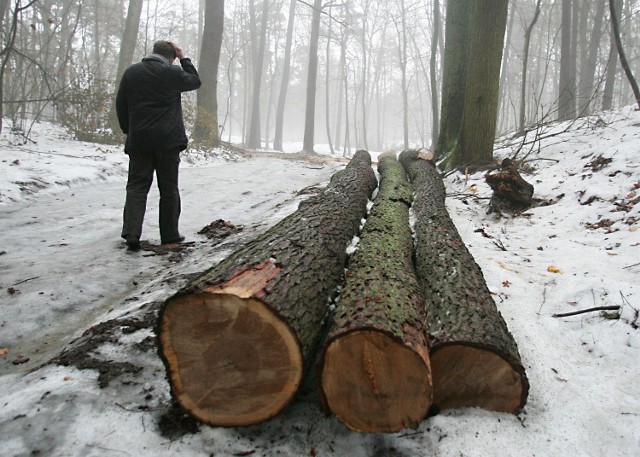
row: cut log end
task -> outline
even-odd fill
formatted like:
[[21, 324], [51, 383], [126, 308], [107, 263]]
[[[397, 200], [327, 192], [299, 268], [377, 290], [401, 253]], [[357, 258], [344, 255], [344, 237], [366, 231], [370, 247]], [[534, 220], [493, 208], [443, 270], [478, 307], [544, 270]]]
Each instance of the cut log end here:
[[354, 431], [365, 432], [393, 432], [408, 428], [416, 428], [429, 411], [432, 398], [432, 385], [427, 350], [422, 348], [413, 349], [384, 333], [373, 330], [357, 330], [338, 337], [331, 341], [325, 351], [321, 383], [322, 390], [328, 406], [338, 419]]
[[175, 398], [196, 418], [211, 425], [226, 426], [239, 426], [256, 424], [274, 416], [290, 402], [298, 388], [302, 377], [302, 356], [298, 342], [289, 327], [262, 302], [253, 298], [241, 298], [235, 295], [205, 292], [179, 296], [168, 301], [161, 318], [160, 329], [161, 352], [166, 363]]
[[505, 359], [491, 351], [460, 344], [451, 344], [443, 347], [431, 353], [431, 361], [434, 390], [434, 407], [438, 410], [472, 407], [479, 407], [496, 411], [515, 413], [522, 408], [528, 388], [528, 384], [524, 375], [515, 370]]

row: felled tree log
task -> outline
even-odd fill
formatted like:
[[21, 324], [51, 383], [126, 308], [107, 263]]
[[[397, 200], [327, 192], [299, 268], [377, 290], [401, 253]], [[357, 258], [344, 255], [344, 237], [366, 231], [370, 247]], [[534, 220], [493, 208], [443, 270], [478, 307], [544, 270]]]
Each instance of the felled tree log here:
[[161, 312], [159, 329], [160, 353], [165, 363], [174, 398], [197, 419], [213, 425], [239, 426], [259, 423], [275, 415], [288, 404], [296, 392], [317, 344], [323, 321], [328, 311], [327, 302], [342, 278], [346, 260], [346, 248], [359, 229], [370, 196], [377, 185], [369, 154], [359, 150], [346, 168], [333, 176], [328, 187], [320, 194], [301, 203], [297, 211], [202, 275], [165, 303]]
[[481, 270], [464, 244], [446, 210], [444, 185], [433, 163], [419, 159], [414, 151], [404, 151], [399, 157], [415, 189], [414, 201], [416, 248], [416, 273], [421, 286], [427, 310], [428, 334], [434, 390], [434, 410], [467, 407], [480, 407], [496, 411], [515, 412], [522, 408], [526, 401], [529, 386], [516, 344], [495, 304], [488, 289]]
[[409, 210], [412, 198], [412, 190], [402, 166], [393, 155], [380, 157], [378, 167], [381, 177], [379, 191], [361, 235], [357, 249], [350, 260], [346, 283], [342, 290], [323, 356], [321, 379], [321, 392], [327, 407], [350, 429], [362, 432], [394, 432], [408, 427], [415, 428], [427, 414], [431, 405], [432, 389], [428, 351], [424, 331], [425, 311], [412, 263], [413, 242], [409, 222]]
[[512, 160], [505, 158], [502, 162], [500, 171], [495, 173], [488, 173], [484, 176], [486, 181], [493, 191], [489, 206], [489, 213], [493, 212], [502, 213], [500, 212], [518, 211], [531, 207], [534, 190], [534, 186], [529, 183], [522, 178]]

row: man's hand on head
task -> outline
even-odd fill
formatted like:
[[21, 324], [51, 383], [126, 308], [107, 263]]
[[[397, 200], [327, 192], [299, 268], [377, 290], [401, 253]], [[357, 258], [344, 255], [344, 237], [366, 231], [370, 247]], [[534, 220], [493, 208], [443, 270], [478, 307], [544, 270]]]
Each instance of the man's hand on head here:
[[182, 48], [176, 44], [175, 43], [171, 43], [174, 49], [176, 54], [176, 58], [177, 58], [180, 60], [185, 58], [184, 52]]

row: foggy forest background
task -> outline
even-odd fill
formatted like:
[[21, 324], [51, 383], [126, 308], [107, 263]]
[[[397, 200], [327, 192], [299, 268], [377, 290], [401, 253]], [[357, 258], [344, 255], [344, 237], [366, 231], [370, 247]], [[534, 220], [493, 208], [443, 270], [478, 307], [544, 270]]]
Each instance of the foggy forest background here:
[[[320, 10], [315, 110], [315, 144], [328, 145], [335, 154], [350, 156], [356, 148], [377, 150], [432, 146], [438, 133], [442, 86], [447, 0], [268, 0], [212, 0], [224, 6], [224, 25], [217, 75], [204, 72], [210, 41], [204, 38], [205, 0], [70, 0], [54, 1], [0, 0], [1, 35], [0, 56], [2, 115], [8, 127], [28, 141], [30, 127], [38, 120], [54, 122], [81, 140], [116, 143], [123, 139], [110, 119], [119, 70], [149, 54], [155, 39], [175, 40], [194, 62], [204, 80], [217, 80], [217, 123], [220, 140], [253, 148], [274, 148], [278, 100], [284, 97], [282, 142], [303, 143], [313, 13]], [[576, 118], [601, 110], [607, 110], [634, 103], [634, 96], [620, 64], [611, 30], [609, 0], [509, 0], [501, 70], [496, 135], [525, 130], [561, 118]], [[617, 0], [621, 38], [631, 69], [637, 75], [640, 69], [640, 3], [636, 0]], [[562, 59], [573, 71], [574, 88], [570, 95], [570, 110], [562, 109], [559, 84]], [[183, 94], [186, 124], [190, 130], [196, 121], [197, 93]], [[258, 145], [250, 141], [252, 115], [258, 116]], [[570, 39], [570, 48], [562, 50], [562, 28]], [[288, 84], [282, 84], [287, 60], [291, 61]], [[132, 21], [138, 24], [131, 36]], [[291, 32], [290, 47], [287, 38], [288, 27]], [[130, 13], [139, 9], [139, 19]]]

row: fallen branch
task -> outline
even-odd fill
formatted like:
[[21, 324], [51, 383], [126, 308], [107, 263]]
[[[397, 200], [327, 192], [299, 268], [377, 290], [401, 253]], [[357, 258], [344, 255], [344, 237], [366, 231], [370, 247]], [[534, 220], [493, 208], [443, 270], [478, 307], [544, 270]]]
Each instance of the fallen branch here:
[[620, 308], [620, 306], [614, 305], [608, 306], [600, 306], [571, 312], [554, 314], [551, 316], [557, 318], [564, 317], [568, 317], [581, 314], [598, 311], [618, 311]]

